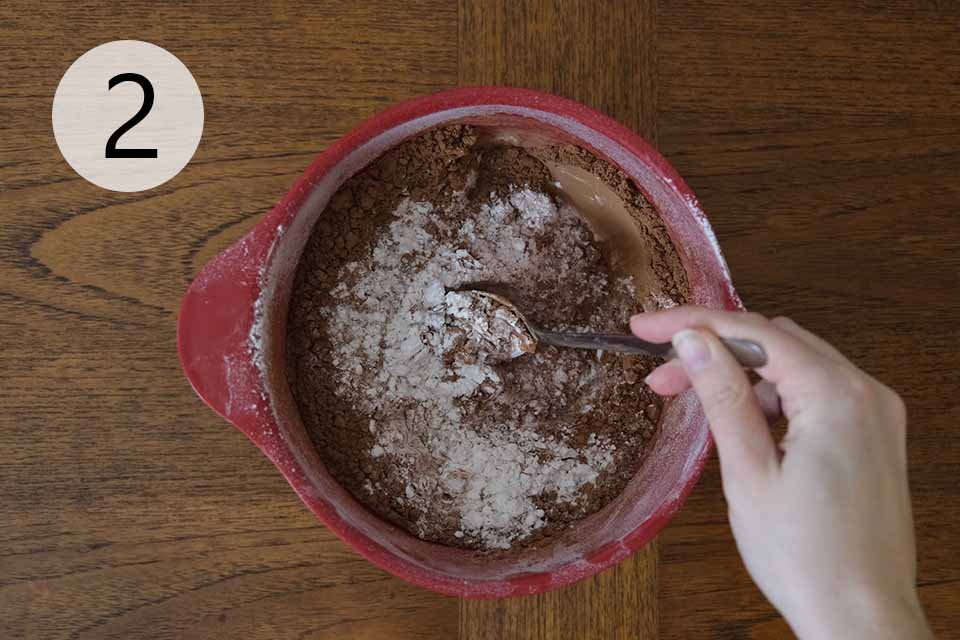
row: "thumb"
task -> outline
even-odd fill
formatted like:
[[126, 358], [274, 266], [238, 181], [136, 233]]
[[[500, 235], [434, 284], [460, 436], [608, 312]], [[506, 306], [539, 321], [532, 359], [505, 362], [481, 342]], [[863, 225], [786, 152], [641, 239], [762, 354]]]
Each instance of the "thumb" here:
[[724, 483], [727, 489], [766, 481], [767, 476], [778, 467], [779, 461], [769, 427], [746, 374], [739, 363], [714, 334], [706, 330], [684, 329], [673, 336], [674, 349], [701, 402], [717, 447]]

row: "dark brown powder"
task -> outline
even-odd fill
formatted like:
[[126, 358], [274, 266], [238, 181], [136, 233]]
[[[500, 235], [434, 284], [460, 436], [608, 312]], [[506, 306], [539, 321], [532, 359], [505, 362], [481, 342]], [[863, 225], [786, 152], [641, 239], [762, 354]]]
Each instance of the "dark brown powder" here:
[[[288, 378], [305, 425], [330, 473], [374, 513], [421, 537], [439, 543], [486, 551], [480, 540], [462, 534], [458, 512], [442, 505], [426, 514], [402, 499], [407, 489], [389, 457], [370, 455], [377, 443], [369, 426], [371, 417], [339, 394], [333, 355], [337, 335], [329, 335], [327, 310], [336, 304], [331, 290], [338, 284], [342, 266], [368, 256], [399, 204], [406, 199], [431, 203], [443, 211], [457, 192], [466, 191], [470, 201], [489, 202], [522, 186], [548, 194], [553, 180], [544, 162], [567, 164], [592, 171], [620, 195], [630, 208], [657, 257], [653, 262], [657, 278], [674, 302], [683, 303], [687, 294], [685, 275], [662, 222], [638, 190], [618, 169], [573, 146], [530, 149], [483, 144], [473, 127], [449, 126], [429, 131], [392, 149], [351, 179], [336, 194], [314, 228], [297, 269], [287, 329]], [[502, 418], [504, 402], [533, 407], [536, 433], [563, 441], [575, 450], [586, 449], [591, 438], [607, 441], [614, 447], [616, 464], [601, 473], [575, 503], [565, 503], [546, 493], [535, 498], [547, 524], [513, 545], [514, 550], [539, 546], [563, 532], [569, 524], [601, 508], [617, 496], [638, 469], [658, 419], [662, 401], [641, 383], [644, 376], [659, 362], [653, 358], [594, 353], [544, 347], [537, 354], [494, 365], [505, 389], [496, 400], [470, 399], [468, 427], [481, 431]], [[542, 270], [512, 284], [516, 302], [535, 323], [545, 327], [582, 326], [597, 330], [624, 331], [637, 302], [610, 290], [583, 298], [576, 284], [559, 279], [549, 270]], [[591, 411], [575, 412], [569, 400], [572, 381], [555, 380], [554, 369], [587, 373], [599, 366], [610, 383], [592, 388]], [[580, 222], [585, 242], [578, 264], [584, 273], [601, 273], [617, 279], [615, 261], [603, 244], [593, 240], [588, 228]], [[445, 216], [442, 225], [428, 224], [426, 230], [433, 237], [449, 239], [448, 228], [459, 228], [466, 220]], [[551, 239], [549, 229], [539, 240], [548, 246]], [[597, 310], [603, 310], [604, 324], [597, 327]]]

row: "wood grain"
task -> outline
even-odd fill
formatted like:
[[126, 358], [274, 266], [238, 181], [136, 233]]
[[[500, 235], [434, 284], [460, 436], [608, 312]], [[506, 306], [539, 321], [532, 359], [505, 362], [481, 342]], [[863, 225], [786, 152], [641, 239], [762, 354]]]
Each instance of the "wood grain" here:
[[[456, 84], [456, 7], [445, 3], [402, 1], [362, 5], [327, 2], [305, 8], [293, 3], [204, 3], [185, 8], [142, 1], [118, 5], [5, 3], [0, 8], [0, 78], [0, 323], [3, 333], [0, 381], [0, 636], [5, 639], [212, 638], [449, 638], [457, 634], [457, 602], [414, 588], [373, 567], [329, 533], [302, 505], [281, 477], [245, 439], [198, 401], [181, 373], [175, 351], [175, 322], [180, 296], [202, 264], [233, 241], [273, 205], [321, 150], [364, 118], [397, 101]], [[127, 36], [167, 47], [193, 71], [205, 99], [205, 136], [191, 164], [171, 182], [142, 194], [109, 193], [80, 180], [60, 157], [50, 129], [51, 102], [59, 78], [75, 58], [94, 45]]]
[[[656, 17], [655, 2], [602, 2], [540, 0], [520, 3], [507, 0], [460, 0], [459, 40], [459, 80], [462, 85], [502, 84], [532, 88], [571, 98], [603, 111], [634, 128], [651, 140], [656, 140], [657, 70], [655, 52]], [[607, 638], [612, 639], [656, 638], [658, 630], [656, 546], [652, 545], [600, 576], [552, 593], [514, 600], [461, 602], [460, 640], [526, 640]]]
[[459, 0], [459, 79], [461, 85], [509, 85], [543, 90], [579, 101], [612, 116], [651, 140], [656, 140], [657, 83], [656, 36], [656, 2], [619, 0], [538, 0], [514, 3], [509, 0]]
[[[453, 638], [589, 638], [654, 637], [651, 583], [658, 583], [660, 638], [784, 638], [789, 630], [746, 575], [730, 534], [715, 460], [679, 515], [658, 539], [659, 565], [653, 551], [579, 586], [547, 596], [495, 604], [459, 603], [409, 586], [370, 566], [318, 524], [254, 447], [198, 402], [180, 373], [173, 341], [178, 299], [197, 269], [267, 212], [319, 151], [365, 117], [399, 100], [459, 83], [506, 83], [545, 89], [592, 104], [653, 139], [695, 189], [713, 223], [743, 297], [758, 312], [787, 314], [825, 336], [906, 397], [910, 412], [909, 455], [917, 530], [920, 594], [939, 637], [950, 637], [960, 606], [960, 443], [954, 434], [960, 419], [960, 323], [956, 276], [959, 271], [960, 43], [954, 34], [960, 11], [955, 3], [718, 0], [627, 2], [464, 0], [380, 0], [368, 3], [209, 2], [181, 6], [139, 1], [117, 5], [5, 2], [0, 9], [0, 243], [0, 637], [16, 639], [195, 638]], [[104, 192], [78, 178], [62, 160], [51, 134], [50, 109], [57, 82], [72, 60], [94, 45], [118, 38], [140, 38], [167, 47], [191, 68], [205, 97], [206, 126], [198, 153], [183, 174], [141, 195]]]
[[632, 558], [614, 568], [570, 587], [535, 596], [497, 601], [462, 601], [460, 613], [460, 640], [582, 640], [587, 639], [634, 640], [658, 637], [656, 584], [657, 554], [655, 543], [651, 543]]
[[[960, 595], [960, 492], [955, 480], [960, 463], [960, 443], [955, 435], [960, 416], [960, 351], [960, 296], [955, 288], [960, 267], [959, 184], [960, 149], [960, 41], [955, 36], [960, 4], [936, 3], [793, 1], [787, 3], [662, 1], [658, 18], [660, 148], [695, 190], [716, 231], [739, 290], [749, 307], [766, 314], [786, 314], [833, 342], [859, 364], [905, 396], [910, 414], [908, 449], [918, 544], [920, 593], [939, 637], [953, 637]], [[661, 631], [664, 638], [783, 638], [790, 632], [745, 573], [728, 527], [715, 459], [681, 513], [660, 536]]]

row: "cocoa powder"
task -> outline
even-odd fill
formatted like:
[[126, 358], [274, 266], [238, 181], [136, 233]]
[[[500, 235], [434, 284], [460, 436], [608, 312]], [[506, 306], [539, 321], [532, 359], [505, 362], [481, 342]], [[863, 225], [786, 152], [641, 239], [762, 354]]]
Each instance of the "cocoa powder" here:
[[[489, 553], [493, 549], [480, 534], [465, 533], [462, 515], [443, 501], [454, 498], [438, 492], [435, 508], [427, 509], [410, 495], [409, 475], [400, 474], [403, 459], [385, 454], [372, 415], [344, 390], [343, 361], [336, 355], [344, 336], [331, 332], [331, 310], [343, 304], [344, 284], [355, 284], [343, 267], [368, 260], [403, 202], [429, 203], [438, 216], [422, 226], [433, 242], [463, 242], [455, 232], [463, 227], [476, 207], [506, 199], [523, 187], [538, 193], [551, 193], [552, 180], [545, 162], [565, 163], [587, 169], [604, 181], [625, 200], [655, 254], [654, 269], [673, 302], [682, 303], [689, 292], [680, 261], [657, 214], [620, 170], [573, 146], [527, 149], [484, 143], [471, 126], [443, 126], [400, 144], [349, 180], [334, 196], [311, 234], [296, 273], [287, 330], [287, 374], [304, 423], [327, 469], [353, 496], [379, 516], [427, 540]], [[539, 546], [615, 498], [638, 469], [655, 430], [662, 402], [641, 381], [659, 362], [655, 358], [544, 348], [533, 354], [490, 365], [503, 386], [494, 398], [481, 394], [456, 400], [464, 409], [463, 427], [474, 437], [501, 437], [504, 429], [528, 429], [539, 438], [562, 444], [580, 456], [602, 441], [613, 461], [579, 489], [575, 499], [560, 500], [556, 492], [547, 490], [531, 498], [543, 514], [535, 529], [509, 540], [513, 551]], [[538, 325], [625, 332], [629, 314], [636, 312], [636, 301], [626, 289], [615, 287], [584, 293], [583, 288], [546, 268], [510, 282], [517, 305]], [[598, 275], [611, 284], [622, 278], [607, 247], [596, 241], [584, 223], [567, 219], [565, 232], [582, 234], [575, 267], [585, 279]], [[548, 257], [558, 230], [549, 228], [532, 239]], [[584, 387], [582, 380], [592, 376], [599, 380]], [[439, 473], [427, 463], [421, 473]], [[518, 424], [503, 424], [506, 415]], [[583, 388], [592, 396], [586, 405]], [[531, 408], [520, 413], [514, 407]]]

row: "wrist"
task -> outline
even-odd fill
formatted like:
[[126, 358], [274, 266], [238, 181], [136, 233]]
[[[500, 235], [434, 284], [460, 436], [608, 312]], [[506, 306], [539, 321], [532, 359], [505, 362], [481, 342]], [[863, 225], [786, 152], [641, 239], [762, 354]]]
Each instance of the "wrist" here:
[[787, 620], [800, 640], [834, 638], [879, 640], [909, 638], [919, 640], [933, 640], [933, 636], [916, 593], [912, 592], [902, 596], [866, 594], [845, 598], [836, 598], [828, 605], [810, 610], [798, 615], [787, 615]]

